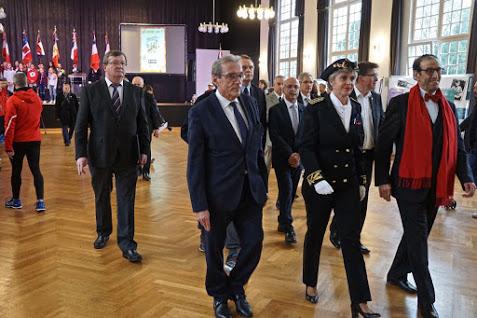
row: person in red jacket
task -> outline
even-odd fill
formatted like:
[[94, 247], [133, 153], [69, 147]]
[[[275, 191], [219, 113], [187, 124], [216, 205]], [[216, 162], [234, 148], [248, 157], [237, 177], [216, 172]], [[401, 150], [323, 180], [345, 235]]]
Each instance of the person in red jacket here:
[[21, 173], [25, 155], [28, 161], [29, 166], [34, 178], [34, 184], [37, 196], [36, 211], [41, 212], [46, 210], [44, 199], [44, 181], [39, 167], [41, 138], [40, 131], [40, 118], [42, 110], [42, 102], [34, 90], [27, 86], [27, 76], [23, 73], [16, 73], [13, 78], [15, 90], [14, 94], [7, 100], [5, 112], [5, 150], [11, 162], [12, 166], [11, 187], [12, 185], [12, 198], [5, 202], [5, 207], [18, 209], [23, 207], [20, 199]]
[[27, 76], [28, 86], [35, 89], [36, 90], [38, 80], [39, 76], [38, 70], [36, 68], [34, 64], [30, 63], [27, 72]]

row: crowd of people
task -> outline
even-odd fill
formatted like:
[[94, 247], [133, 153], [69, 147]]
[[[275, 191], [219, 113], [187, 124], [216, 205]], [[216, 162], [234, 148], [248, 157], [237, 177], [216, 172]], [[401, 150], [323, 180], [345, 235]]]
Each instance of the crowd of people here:
[[[215, 317], [231, 317], [227, 300], [233, 300], [238, 313], [248, 318], [254, 315], [244, 289], [260, 260], [263, 239], [262, 208], [270, 198], [268, 188], [271, 169], [273, 165], [278, 187], [276, 206], [279, 211], [276, 230], [284, 234], [284, 244], [296, 244], [299, 240], [293, 226], [293, 204], [297, 195], [299, 180], [303, 180], [301, 191], [305, 202], [307, 223], [303, 254], [303, 281], [306, 301], [314, 304], [319, 301], [318, 280], [321, 249], [332, 210], [334, 215], [330, 228], [330, 242], [342, 251], [353, 317], [381, 317], [367, 305], [372, 299], [363, 255], [372, 252], [360, 240], [366, 214], [374, 164], [375, 170], [374, 182], [382, 199], [389, 201], [395, 196], [401, 217], [404, 233], [386, 278], [388, 283], [410, 294], [417, 294], [419, 312], [425, 317], [437, 317], [434, 288], [428, 265], [428, 237], [440, 206], [445, 206], [453, 198], [455, 175], [460, 180], [465, 197], [472, 197], [476, 189], [477, 162], [475, 158], [477, 117], [474, 112], [460, 127], [466, 131], [466, 141], [462, 141], [454, 104], [446, 100], [439, 87], [442, 69], [436, 56], [427, 54], [414, 60], [413, 71], [417, 83], [409, 92], [392, 98], [385, 113], [379, 93], [375, 93], [379, 65], [368, 61], [356, 63], [344, 58], [334, 61], [321, 73], [319, 82], [306, 72], [294, 77], [276, 76], [270, 89], [266, 81], [260, 81], [260, 87], [253, 84], [255, 65], [248, 55], [229, 55], [215, 61], [211, 70], [212, 81], [205, 93], [196, 99], [181, 130], [181, 136], [188, 144], [187, 179], [192, 207], [201, 233], [200, 250], [204, 252], [207, 265], [205, 283], [207, 292], [212, 298]], [[95, 249], [105, 248], [112, 232], [111, 192], [113, 175], [117, 196], [117, 242], [124, 258], [133, 263], [142, 261], [134, 236], [134, 216], [135, 192], [139, 165], [143, 179], [150, 180], [151, 138], [158, 135], [164, 120], [158, 110], [153, 93], [141, 77], [134, 77], [130, 83], [125, 77], [127, 58], [123, 52], [112, 50], [105, 55], [103, 61], [104, 76], [82, 89], [79, 101], [65, 81], [59, 94], [48, 93], [56, 102], [57, 117], [61, 120], [64, 142], [68, 147], [74, 134], [77, 171], [82, 176], [87, 165], [91, 174], [95, 200], [97, 237], [93, 244]], [[7, 208], [22, 208], [20, 197], [21, 173], [25, 155], [33, 175], [37, 198], [36, 211], [45, 212], [43, 180], [39, 165], [41, 137], [39, 132], [42, 101], [26, 72], [19, 66], [11, 78], [14, 94], [8, 98], [9, 80], [0, 81], [0, 116], [4, 115], [5, 150], [12, 164], [12, 197], [4, 203]], [[56, 92], [60, 76], [53, 68], [51, 87]], [[10, 71], [13, 67], [4, 64], [3, 76]], [[392, 145], [396, 145], [395, 156], [391, 167]], [[224, 246], [229, 250], [226, 260], [223, 255]], [[416, 286], [407, 279], [411, 272]], [[477, 83], [473, 90], [477, 97]]]

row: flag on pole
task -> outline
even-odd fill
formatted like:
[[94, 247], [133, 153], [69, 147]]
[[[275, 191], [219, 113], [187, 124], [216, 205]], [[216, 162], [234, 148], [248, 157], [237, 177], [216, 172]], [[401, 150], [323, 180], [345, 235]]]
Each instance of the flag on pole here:
[[105, 43], [106, 45], [105, 54], [109, 52], [110, 50], [110, 46], [107, 32], [105, 35]]
[[58, 67], [59, 61], [59, 51], [57, 41], [58, 43], [57, 30], [56, 26], [54, 26], [53, 39], [54, 44], [53, 45], [52, 62], [54, 67]]
[[31, 51], [28, 40], [27, 35], [25, 31], [23, 31], [22, 44], [22, 62], [23, 64], [27, 64], [31, 62], [32, 60], [32, 56]]
[[40, 56], [44, 56], [46, 55], [45, 52], [44, 47], [41, 40], [40, 35], [40, 31], [39, 29], [37, 33], [36, 50], [36, 55], [40, 57]]
[[6, 33], [4, 30], [3, 35], [3, 39], [2, 54], [3, 60], [8, 63], [11, 63], [9, 48], [9, 47], [7, 42]]
[[97, 71], [99, 69], [100, 65], [100, 57], [97, 48], [96, 41], [95, 32], [93, 32], [93, 40], [91, 53], [90, 60], [90, 66], [93, 70]]
[[71, 60], [74, 62], [72, 63], [78, 65], [78, 52], [77, 39], [77, 35], [75, 29], [73, 29], [72, 38], [72, 43], [71, 56]]

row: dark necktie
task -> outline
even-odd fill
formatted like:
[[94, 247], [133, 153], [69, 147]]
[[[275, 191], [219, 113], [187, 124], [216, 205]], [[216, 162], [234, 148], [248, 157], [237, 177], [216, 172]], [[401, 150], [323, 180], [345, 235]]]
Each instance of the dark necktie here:
[[242, 141], [242, 144], [244, 147], [247, 139], [248, 131], [245, 120], [239, 111], [236, 102], [231, 102], [230, 105], [233, 109], [239, 128]]
[[281, 102], [283, 101], [283, 98], [281, 97], [278, 98], [280, 103]]
[[425, 93], [424, 99], [426, 102], [430, 100], [431, 100], [436, 103], [438, 103], [440, 99], [440, 97], [436, 94], [432, 95], [428, 93]]
[[246, 95], [250, 95], [250, 93], [248, 87], [245, 87], [243, 91], [243, 94]]
[[121, 102], [118, 90], [117, 88], [121, 85], [119, 84], [111, 84], [111, 85], [113, 88], [112, 103], [113, 107], [113, 111], [117, 114], [119, 114], [121, 106]]

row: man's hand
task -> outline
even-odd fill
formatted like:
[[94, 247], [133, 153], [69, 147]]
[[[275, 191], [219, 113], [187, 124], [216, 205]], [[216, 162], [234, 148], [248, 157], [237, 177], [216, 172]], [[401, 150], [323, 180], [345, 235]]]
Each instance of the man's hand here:
[[362, 185], [359, 186], [359, 191], [360, 201], [363, 201], [366, 195], [366, 187]]
[[13, 156], [15, 155], [15, 151], [11, 150], [13, 151], [7, 151], [7, 155], [9, 159], [10, 157], [10, 160], [13, 160]]
[[79, 157], [76, 162], [78, 175], [86, 174], [86, 173], [84, 169], [88, 164], [88, 159], [85, 157]]
[[288, 162], [291, 167], [296, 168], [300, 165], [300, 157], [299, 153], [292, 153], [288, 159]]
[[154, 129], [153, 132], [153, 136], [157, 138], [158, 137], [159, 137], [160, 130], [158, 129]]
[[379, 193], [380, 197], [386, 200], [387, 201], [391, 201], [391, 184], [384, 184], [379, 186]]
[[144, 166], [147, 162], [147, 155], [145, 154], [141, 154], [139, 161], [138, 159], [138, 164], [142, 166]]
[[464, 188], [465, 194], [463, 194], [463, 197], [472, 197], [474, 194], [476, 189], [476, 185], [472, 182], [467, 182], [469, 183], [464, 183]]
[[210, 231], [211, 227], [210, 220], [210, 215], [208, 210], [204, 210], [196, 213], [195, 212], [197, 221], [201, 224], [206, 231]]

